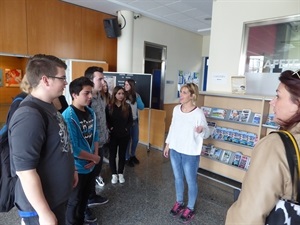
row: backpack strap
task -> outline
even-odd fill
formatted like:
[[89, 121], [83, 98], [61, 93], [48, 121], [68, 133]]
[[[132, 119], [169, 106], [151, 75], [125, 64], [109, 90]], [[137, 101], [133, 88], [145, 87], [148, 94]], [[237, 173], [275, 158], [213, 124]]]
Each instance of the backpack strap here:
[[[8, 140], [8, 130], [9, 122], [8, 124], [9, 120], [9, 112], [8, 113], [6, 119], [6, 121], [2, 128], [0, 130], [0, 144], [1, 146], [5, 144]], [[18, 101], [21, 102], [25, 98], [21, 97], [18, 97], [14, 98], [10, 106], [9, 110], [10, 112], [12, 109], [12, 107], [14, 103]], [[19, 103], [17, 107], [14, 108], [13, 112], [17, 109], [20, 103]], [[1, 150], [3, 148], [0, 148], [0, 152]]]
[[299, 154], [299, 148], [296, 141], [294, 137], [290, 132], [281, 130], [276, 132], [270, 132], [272, 133], [276, 133], [280, 136], [283, 143], [284, 143], [286, 154], [287, 159], [289, 166], [291, 176], [292, 180], [292, 184], [294, 185], [294, 181], [295, 175], [294, 171], [296, 166], [297, 180], [297, 202], [300, 202], [300, 175]]
[[19, 107], [29, 106], [29, 107], [37, 109], [42, 116], [42, 117], [44, 120], [46, 128], [48, 127], [48, 117], [44, 109], [38, 104], [34, 102], [30, 101], [24, 101], [26, 102], [22, 102]]
[[14, 98], [12, 103], [14, 103], [16, 101], [21, 101], [25, 98], [21, 97], [18, 97]]

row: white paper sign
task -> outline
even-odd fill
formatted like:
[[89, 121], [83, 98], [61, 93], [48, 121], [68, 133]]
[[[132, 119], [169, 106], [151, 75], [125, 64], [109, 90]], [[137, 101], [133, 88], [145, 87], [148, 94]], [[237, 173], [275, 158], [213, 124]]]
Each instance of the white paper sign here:
[[226, 74], [218, 73], [214, 73], [216, 74], [212, 74], [212, 78], [214, 86], [215, 85], [227, 85], [228, 81], [228, 75]]

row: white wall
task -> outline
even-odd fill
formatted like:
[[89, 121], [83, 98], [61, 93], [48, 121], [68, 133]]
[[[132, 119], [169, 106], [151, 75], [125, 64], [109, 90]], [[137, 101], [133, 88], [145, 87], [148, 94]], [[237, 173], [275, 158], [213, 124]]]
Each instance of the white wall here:
[[[243, 31], [243, 23], [248, 22], [268, 19], [300, 14], [300, 0], [262, 0], [258, 1], [242, 0], [237, 1], [227, 0], [215, 0], [213, 3], [212, 25], [209, 54], [210, 59], [209, 64], [208, 86], [207, 87], [209, 91], [223, 91], [230, 92], [231, 90], [230, 75], [243, 75], [238, 73]], [[228, 80], [224, 79], [220, 81], [215, 78], [217, 74], [228, 75]], [[224, 85], [223, 80], [227, 83]]]
[[202, 47], [202, 55], [203, 57], [208, 56], [209, 56], [210, 42], [210, 36], [206, 35], [208, 36], [203, 36]]
[[144, 41], [159, 44], [167, 47], [166, 74], [165, 81], [173, 81], [173, 84], [165, 84], [164, 103], [174, 103], [178, 102], [177, 93], [178, 71], [181, 70], [195, 72], [200, 72], [202, 61], [202, 36], [197, 34], [174, 27], [142, 16], [141, 18], [134, 20], [133, 60], [132, 70], [136, 73], [144, 73]]

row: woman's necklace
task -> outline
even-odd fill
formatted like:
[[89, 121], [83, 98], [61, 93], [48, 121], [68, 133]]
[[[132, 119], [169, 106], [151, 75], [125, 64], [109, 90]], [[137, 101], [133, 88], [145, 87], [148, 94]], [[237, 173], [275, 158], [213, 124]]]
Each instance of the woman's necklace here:
[[193, 105], [186, 106], [188, 105], [182, 105], [181, 107], [181, 111], [185, 113], [187, 113], [192, 111], [197, 107]]

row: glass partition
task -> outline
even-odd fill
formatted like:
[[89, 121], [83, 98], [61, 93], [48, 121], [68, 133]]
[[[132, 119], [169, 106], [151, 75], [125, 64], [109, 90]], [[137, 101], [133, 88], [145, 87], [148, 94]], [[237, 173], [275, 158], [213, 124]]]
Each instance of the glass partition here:
[[300, 69], [300, 15], [296, 15], [283, 18], [261, 21], [250, 22], [244, 24], [244, 29], [241, 58], [239, 72], [247, 77], [247, 92], [253, 94], [271, 94], [278, 84], [278, 75], [285, 70], [296, 70]]
[[300, 15], [297, 15], [284, 18], [250, 23], [245, 23], [244, 32], [244, 36], [242, 56], [242, 60], [241, 64], [244, 64], [244, 73], [279, 73], [288, 69], [295, 70], [300, 68]]

